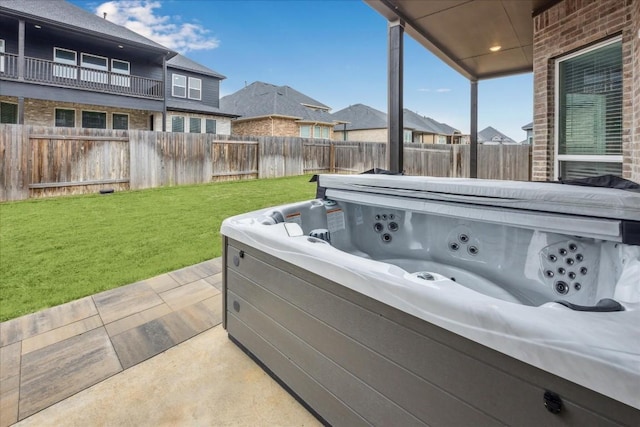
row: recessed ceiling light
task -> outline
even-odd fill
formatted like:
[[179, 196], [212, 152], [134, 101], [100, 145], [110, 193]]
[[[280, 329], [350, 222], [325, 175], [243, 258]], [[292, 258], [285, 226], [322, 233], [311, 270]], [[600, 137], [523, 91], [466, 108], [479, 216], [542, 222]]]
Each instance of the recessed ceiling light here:
[[490, 47], [490, 51], [492, 52], [496, 52], [500, 50], [501, 50], [501, 46], [497, 45]]
[[33, 26], [37, 29], [41, 29], [41, 26], [39, 25], [35, 25]]

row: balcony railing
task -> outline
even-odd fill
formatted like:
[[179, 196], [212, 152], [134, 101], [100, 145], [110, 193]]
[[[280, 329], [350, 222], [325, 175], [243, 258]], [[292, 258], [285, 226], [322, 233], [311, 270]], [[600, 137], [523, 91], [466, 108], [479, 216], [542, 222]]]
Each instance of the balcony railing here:
[[[24, 70], [24, 80], [62, 87], [78, 88], [91, 91], [159, 99], [163, 98], [163, 81], [143, 77], [94, 69], [28, 57], [25, 57]], [[18, 56], [13, 54], [0, 53], [0, 78], [19, 79]]]

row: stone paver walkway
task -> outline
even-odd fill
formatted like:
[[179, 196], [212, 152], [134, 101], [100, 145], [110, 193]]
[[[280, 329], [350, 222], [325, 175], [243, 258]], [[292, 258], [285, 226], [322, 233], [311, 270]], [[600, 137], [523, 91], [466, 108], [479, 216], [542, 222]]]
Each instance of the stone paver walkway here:
[[221, 258], [206, 262], [108, 291], [12, 320], [0, 324], [0, 427], [8, 426], [158, 354], [221, 323]]

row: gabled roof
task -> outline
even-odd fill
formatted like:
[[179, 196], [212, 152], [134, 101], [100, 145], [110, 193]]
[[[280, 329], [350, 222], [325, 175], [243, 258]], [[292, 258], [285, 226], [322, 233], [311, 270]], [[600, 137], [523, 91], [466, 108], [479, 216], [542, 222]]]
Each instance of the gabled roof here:
[[214, 77], [221, 79], [227, 78], [223, 75], [180, 54], [177, 54], [176, 56], [167, 61], [167, 66], [171, 68], [179, 69], [193, 72]]
[[274, 116], [280, 116], [289, 117], [304, 121], [327, 123], [333, 123], [334, 119], [329, 112], [329, 107], [314, 99], [297, 91], [289, 86], [279, 86], [262, 82], [255, 82], [234, 93], [220, 99], [220, 108], [225, 111], [236, 113], [243, 119], [255, 117]]
[[411, 129], [415, 131], [424, 133], [433, 134], [440, 134], [442, 133], [438, 127], [432, 126], [431, 120], [427, 120], [427, 118], [405, 108], [403, 111], [403, 125], [405, 129]]
[[132, 44], [148, 49], [171, 54], [177, 53], [147, 38], [124, 27], [111, 22], [75, 5], [63, 0], [0, 0], [0, 13], [19, 17], [65, 29], [105, 39], [109, 39], [127, 44]]
[[488, 127], [479, 132], [478, 133], [478, 142], [496, 142], [517, 143], [514, 140], [492, 127], [488, 125]]
[[334, 130], [338, 131], [347, 130], [381, 129], [383, 128], [387, 128], [387, 114], [383, 112], [362, 104], [355, 104], [331, 114], [335, 121], [347, 122], [346, 126], [342, 124], [335, 126]]
[[430, 117], [425, 117], [429, 123], [440, 131], [441, 135], [452, 135], [455, 133], [461, 133], [459, 130], [445, 123], [436, 121]]
[[529, 130], [533, 130], [533, 122], [531, 122], [527, 124], [523, 126], [522, 125], [522, 130], [526, 130], [525, 131]]

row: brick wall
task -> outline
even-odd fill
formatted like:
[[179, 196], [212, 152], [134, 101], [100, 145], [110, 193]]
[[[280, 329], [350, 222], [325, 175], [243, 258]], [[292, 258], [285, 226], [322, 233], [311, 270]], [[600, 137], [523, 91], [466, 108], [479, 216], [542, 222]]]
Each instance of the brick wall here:
[[633, 42], [632, 64], [633, 74], [633, 86], [632, 99], [633, 113], [631, 131], [631, 139], [629, 149], [624, 155], [630, 159], [625, 159], [625, 164], [623, 165], [625, 176], [634, 181], [640, 183], [640, 1], [635, 0], [632, 4], [631, 11], [632, 26], [631, 35]]
[[638, 44], [638, 22], [640, 18], [640, 2], [629, 0], [565, 0], [534, 17], [534, 44], [533, 49], [534, 71], [534, 136], [533, 159], [533, 180], [546, 180], [553, 179], [554, 155], [554, 115], [555, 59], [616, 35], [622, 34], [623, 76], [623, 177], [640, 182], [640, 151], [639, 147], [640, 101], [640, 83], [638, 55], [640, 51]]
[[232, 121], [232, 135], [245, 136], [299, 136], [299, 129], [298, 125], [294, 119], [276, 118], [259, 118], [252, 120]]
[[[133, 129], [144, 130], [149, 129], [149, 117], [151, 113], [146, 111], [106, 107], [102, 106], [40, 100], [27, 98], [24, 102], [24, 117], [25, 125], [45, 126], [50, 127], [55, 126], [55, 109], [59, 108], [75, 110], [76, 127], [81, 127], [82, 111], [98, 111], [107, 113], [107, 128], [112, 129], [112, 113], [129, 114], [129, 129]], [[17, 98], [2, 96], [0, 101], [4, 102], [17, 103]]]
[[[384, 142], [387, 142], [388, 137], [388, 133], [386, 128], [384, 129], [378, 129], [356, 130], [347, 130], [348, 140], [351, 141]], [[334, 131], [333, 134], [334, 134], [333, 138], [334, 140], [343, 141], [343, 131]]]

